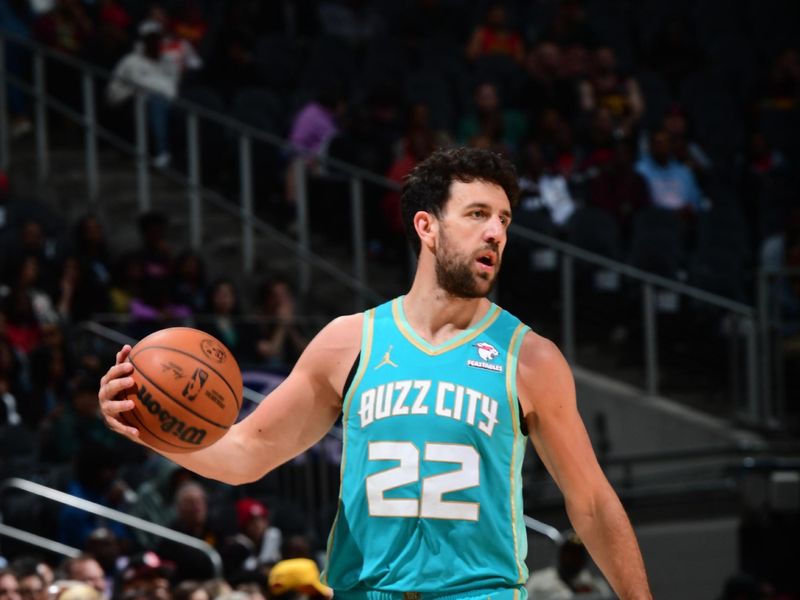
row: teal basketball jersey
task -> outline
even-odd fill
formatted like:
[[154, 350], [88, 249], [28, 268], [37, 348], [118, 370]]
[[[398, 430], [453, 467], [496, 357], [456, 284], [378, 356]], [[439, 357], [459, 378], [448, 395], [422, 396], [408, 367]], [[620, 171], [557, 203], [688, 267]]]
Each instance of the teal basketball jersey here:
[[494, 303], [479, 323], [437, 347], [428, 343], [409, 326], [401, 297], [365, 312], [359, 365], [343, 400], [344, 439], [339, 507], [328, 541], [328, 562], [323, 578], [339, 594], [372, 590], [390, 593], [413, 593], [480, 597], [481, 591], [508, 592], [510, 598], [525, 597], [527, 542], [522, 515], [521, 470], [526, 440], [520, 429], [516, 382], [517, 355], [527, 327]]

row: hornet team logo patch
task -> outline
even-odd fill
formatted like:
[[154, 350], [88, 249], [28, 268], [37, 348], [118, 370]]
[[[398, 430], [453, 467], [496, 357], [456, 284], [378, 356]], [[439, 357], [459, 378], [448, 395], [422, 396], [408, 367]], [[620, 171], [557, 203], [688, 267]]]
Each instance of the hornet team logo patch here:
[[471, 359], [467, 360], [467, 365], [473, 367], [500, 373], [503, 373], [503, 366], [494, 362], [493, 362], [499, 355], [499, 351], [491, 344], [484, 342], [479, 342], [473, 345], [476, 348], [478, 356], [480, 360]]

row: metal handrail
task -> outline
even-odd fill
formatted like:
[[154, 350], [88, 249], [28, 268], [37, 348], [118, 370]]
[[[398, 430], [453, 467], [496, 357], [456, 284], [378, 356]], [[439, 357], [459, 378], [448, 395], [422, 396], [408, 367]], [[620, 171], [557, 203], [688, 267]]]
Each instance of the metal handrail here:
[[0, 522], [0, 536], [9, 537], [40, 548], [65, 556], [73, 558], [80, 555], [81, 551], [78, 549], [27, 531]]
[[584, 249], [547, 235], [512, 223], [510, 233], [519, 236], [535, 243], [542, 244], [569, 256], [638, 280], [643, 283], [670, 290], [739, 314], [745, 317], [753, 318], [757, 312], [755, 307], [688, 285], [678, 281], [651, 273], [621, 262]]
[[140, 518], [63, 492], [22, 478], [9, 478], [0, 483], [0, 495], [8, 489], [17, 489], [109, 519], [119, 522], [123, 524], [195, 549], [206, 555], [212, 565], [215, 576], [220, 577], [223, 573], [221, 556], [213, 547], [204, 541], [166, 527], [152, 523]]

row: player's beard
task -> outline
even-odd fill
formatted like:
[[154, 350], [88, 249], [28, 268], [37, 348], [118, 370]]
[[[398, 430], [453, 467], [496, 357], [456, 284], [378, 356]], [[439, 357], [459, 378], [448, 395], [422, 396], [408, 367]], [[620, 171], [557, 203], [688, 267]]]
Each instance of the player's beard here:
[[494, 287], [501, 264], [500, 254], [497, 247], [491, 247], [497, 256], [493, 273], [475, 272], [475, 256], [465, 256], [454, 250], [444, 229], [441, 229], [440, 242], [435, 258], [435, 271], [438, 286], [452, 296], [462, 298], [482, 298], [487, 296]]

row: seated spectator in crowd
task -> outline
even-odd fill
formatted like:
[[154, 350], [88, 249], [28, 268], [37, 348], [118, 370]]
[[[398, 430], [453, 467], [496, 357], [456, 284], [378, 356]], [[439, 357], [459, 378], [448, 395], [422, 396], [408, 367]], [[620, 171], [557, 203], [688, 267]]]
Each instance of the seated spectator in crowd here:
[[620, 137], [630, 135], [635, 132], [636, 127], [644, 111], [644, 101], [638, 83], [633, 77], [622, 74], [617, 67], [616, 56], [614, 52], [609, 46], [599, 47], [593, 54], [589, 76], [580, 84], [581, 108], [587, 113], [591, 114], [599, 107], [607, 107], [611, 112], [615, 126], [615, 130]]
[[111, 598], [115, 597], [115, 583], [121, 573], [121, 569], [128, 560], [126, 552], [130, 545], [131, 539], [120, 539], [110, 527], [101, 526], [94, 529], [88, 535], [84, 546], [86, 554], [93, 556], [104, 572], [105, 586], [104, 596]]
[[563, 47], [579, 46], [584, 47], [593, 44], [595, 40], [583, 4], [583, 0], [560, 0], [555, 15], [542, 36], [543, 39], [549, 39]]
[[42, 579], [46, 589], [54, 583], [55, 575], [52, 565], [37, 554], [25, 554], [15, 559], [12, 564], [12, 568], [17, 575], [21, 578], [28, 574], [33, 573], [39, 575]]
[[546, 40], [540, 42], [527, 53], [525, 61], [525, 76], [516, 95], [520, 108], [526, 115], [529, 123], [538, 123], [544, 110], [551, 107], [557, 110], [568, 120], [570, 120], [577, 114], [578, 100], [576, 84], [565, 75], [565, 68], [563, 52], [559, 46], [551, 41]]
[[238, 291], [233, 281], [229, 279], [221, 278], [209, 285], [206, 303], [206, 312], [196, 320], [197, 327], [217, 338], [229, 348], [240, 364], [247, 364], [253, 361], [254, 334], [252, 325], [242, 320], [242, 309]]
[[106, 578], [106, 574], [103, 568], [93, 555], [87, 554], [82, 554], [76, 557], [67, 558], [62, 564], [60, 568], [63, 579], [85, 583], [91, 586], [104, 598], [110, 598], [109, 590]]
[[66, 262], [72, 262], [68, 274], [66, 263], [62, 269], [61, 291], [62, 297], [69, 292], [70, 308], [68, 313], [62, 310], [61, 314], [75, 321], [83, 320], [97, 312], [107, 312], [109, 305], [109, 291], [111, 280], [110, 254], [103, 227], [98, 217], [94, 215], [87, 215], [79, 220], [75, 226], [72, 249]]
[[49, 237], [41, 220], [35, 217], [25, 218], [21, 226], [16, 225], [11, 238], [11, 247], [0, 259], [2, 266], [2, 274], [0, 280], [5, 279], [11, 283], [18, 272], [11, 273], [9, 269], [15, 269], [19, 267], [23, 259], [32, 256], [38, 259], [38, 273], [37, 280], [38, 286], [50, 295], [57, 286], [59, 267], [56, 260], [57, 249], [54, 240]]
[[183, 251], [176, 259], [174, 266], [174, 284], [175, 288], [174, 297], [177, 303], [189, 307], [194, 314], [200, 314], [206, 309], [208, 292], [205, 275], [205, 264], [201, 255], [191, 250]]
[[213, 600], [203, 586], [201, 582], [190, 580], [188, 580], [180, 583], [172, 589], [172, 600]]
[[261, 502], [253, 498], [242, 498], [236, 502], [235, 508], [236, 512], [237, 533], [225, 539], [220, 546], [220, 552], [223, 558], [225, 574], [228, 580], [239, 578], [245, 573], [258, 573], [266, 566], [272, 565], [281, 559], [282, 532], [277, 528], [270, 525], [269, 509]]
[[26, 600], [49, 600], [48, 584], [42, 574], [33, 569], [22, 570], [13, 565], [18, 577], [20, 595]]
[[140, 254], [133, 252], [127, 252], [118, 258], [112, 270], [111, 277], [111, 286], [109, 291], [110, 307], [113, 312], [126, 315], [131, 311], [131, 303], [134, 298], [142, 297], [143, 291], [143, 284], [145, 277], [144, 260]]
[[0, 339], [0, 427], [7, 426], [16, 426], [22, 424], [22, 417], [19, 411], [24, 404], [17, 401], [24, 399], [20, 394], [19, 362], [14, 349], [7, 337], [3, 336]]
[[685, 213], [693, 213], [704, 209], [704, 202], [701, 191], [692, 172], [687, 166], [680, 163], [674, 158], [668, 133], [663, 130], [659, 130], [650, 135], [649, 154], [643, 154], [636, 166], [637, 171], [644, 177], [648, 184], [654, 206], [672, 210], [681, 211]]
[[191, 323], [192, 313], [189, 307], [179, 303], [173, 299], [173, 287], [171, 281], [167, 276], [161, 277], [149, 277], [144, 279], [140, 295], [132, 298], [129, 303], [131, 320], [129, 324], [129, 333], [135, 337], [140, 338], [159, 329], [172, 326], [187, 326]]
[[[211, 520], [206, 489], [202, 485], [194, 481], [186, 481], [176, 491], [174, 504], [175, 510], [175, 518], [167, 527], [204, 541], [212, 546], [216, 546], [222, 539], [219, 529]], [[165, 538], [158, 545], [156, 551], [163, 560], [170, 561], [175, 564], [174, 582], [179, 582], [190, 579], [205, 581], [213, 576], [213, 568], [207, 556], [198, 550]]]
[[132, 556], [122, 572], [117, 585], [117, 597], [121, 600], [172, 600], [171, 587], [171, 581], [174, 571], [174, 565], [162, 559], [159, 555], [152, 551], [146, 551]]
[[580, 539], [574, 533], [564, 539], [559, 548], [557, 565], [533, 572], [526, 585], [528, 591], [532, 597], [541, 600], [558, 600], [574, 598], [585, 596], [608, 598], [613, 596], [611, 589], [602, 577], [592, 574], [588, 567], [588, 552]]
[[[661, 127], [668, 135], [670, 140], [671, 152], [677, 161], [687, 166], [691, 169], [698, 181], [702, 181], [703, 177], [712, 166], [712, 161], [697, 141], [692, 139], [687, 115], [681, 106], [673, 104], [664, 116]], [[642, 152], [646, 153], [649, 149], [649, 139], [647, 135], [642, 135], [640, 146]]]
[[46, 325], [58, 322], [59, 316], [48, 293], [40, 287], [40, 259], [33, 254], [21, 259], [12, 269], [10, 280], [12, 286], [0, 292], [0, 298], [7, 318], [5, 333], [16, 350], [27, 355], [38, 345], [41, 339], [41, 328]]
[[641, 174], [635, 170], [636, 159], [633, 141], [627, 139], [616, 141], [612, 162], [599, 172], [601, 173], [590, 182], [588, 199], [590, 203], [609, 212], [619, 222], [621, 234], [624, 240], [628, 240], [630, 236], [630, 228], [634, 214], [640, 209], [651, 205], [650, 192], [647, 183]]
[[54, 418], [57, 413], [63, 410], [69, 396], [69, 373], [73, 373], [74, 363], [66, 342], [64, 330], [56, 323], [41, 326], [41, 342], [31, 353], [29, 357], [31, 387], [29, 399], [20, 406], [20, 414], [27, 425], [33, 429], [45, 420]]
[[363, 0], [348, 0], [344, 2], [332, 0], [324, 0], [318, 4], [318, 19], [323, 34], [340, 40], [355, 48], [383, 33], [386, 25], [382, 17], [370, 2]]
[[203, 61], [196, 50], [206, 33], [208, 26], [201, 9], [196, 3], [190, 0], [183, 0], [174, 4], [170, 13], [159, 3], [152, 3], [144, 20], [157, 22], [162, 27], [161, 50], [161, 59], [166, 62], [171, 63], [180, 74], [182, 78], [203, 67]]
[[591, 175], [595, 175], [598, 171], [606, 167], [613, 160], [615, 142], [619, 137], [616, 129], [612, 112], [606, 107], [599, 107], [592, 113], [585, 139], [586, 156], [583, 162], [583, 166]]
[[519, 211], [533, 211], [544, 209], [548, 211], [554, 224], [559, 227], [564, 227], [576, 208], [576, 202], [572, 197], [566, 180], [563, 176], [547, 171], [544, 156], [541, 148], [537, 142], [532, 140], [525, 144], [523, 152], [519, 181], [520, 193]]
[[152, 137], [155, 166], [161, 168], [167, 167], [171, 159], [168, 142], [170, 101], [177, 96], [181, 75], [180, 65], [162, 52], [163, 27], [158, 21], [146, 20], [139, 25], [138, 31], [141, 43], [119, 61], [115, 67], [106, 91], [107, 100], [113, 106], [119, 106], [133, 98], [137, 91], [142, 90], [146, 93], [147, 116]]
[[255, 346], [259, 362], [269, 369], [287, 373], [293, 366], [308, 343], [308, 339], [296, 321], [294, 294], [288, 281], [280, 277], [276, 277], [264, 283], [260, 292], [258, 311], [262, 321]]
[[[124, 490], [128, 488], [125, 483], [119, 476], [121, 457], [110, 444], [104, 444], [88, 437], [75, 451], [72, 463], [72, 474], [64, 490], [70, 495], [112, 508], [118, 508], [122, 505]], [[97, 515], [72, 506], [63, 505], [58, 514], [58, 541], [76, 548], [83, 549], [90, 533], [101, 525], [111, 528], [118, 537], [127, 539], [130, 537], [125, 526], [113, 520], [107, 520]], [[98, 580], [93, 584], [99, 589], [105, 585], [102, 567], [92, 557], [91, 574]]]
[[483, 57], [500, 56], [509, 58], [520, 64], [523, 62], [525, 52], [523, 40], [519, 33], [509, 27], [506, 7], [503, 3], [493, 2], [488, 8], [483, 22], [476, 27], [468, 43], [466, 50], [466, 56], [468, 60], [473, 61]]
[[2, 590], [2, 594], [3, 600], [23, 600], [20, 591], [19, 582], [14, 572], [9, 568], [0, 566], [0, 590]]
[[64, 53], [76, 56], [81, 55], [85, 45], [93, 33], [93, 24], [83, 5], [80, 0], [55, 0], [53, 8], [43, 14], [35, 21], [34, 26], [35, 35], [38, 40], [49, 47]]
[[333, 597], [333, 591], [319, 581], [320, 573], [314, 560], [303, 558], [295, 558], [281, 561], [271, 568], [269, 575], [269, 590], [272, 597], [293, 600], [301, 598], [318, 599], [329, 599]]
[[487, 135], [492, 136], [496, 133], [504, 145], [512, 152], [516, 150], [525, 132], [526, 125], [524, 117], [516, 110], [504, 108], [496, 86], [489, 82], [482, 82], [476, 86], [474, 94], [474, 108], [460, 122], [458, 128], [458, 141], [464, 145], [480, 135]]
[[[158, 455], [153, 457], [154, 464], [153, 470], [136, 490], [136, 501], [125, 508], [127, 512], [155, 524], [167, 526], [175, 520], [175, 495], [178, 488], [184, 483], [194, 479], [192, 472]], [[142, 548], [155, 547], [161, 538], [140, 530], [134, 530], [133, 534]]]
[[[78, 373], [70, 383], [70, 398], [61, 410], [54, 411], [52, 418], [43, 424], [42, 458], [47, 461], [61, 464], [77, 458], [89, 460], [88, 456], [78, 456], [80, 450], [89, 443], [95, 444], [95, 452], [98, 447], [104, 448], [103, 453], [110, 454], [112, 449], [122, 448], [120, 438], [108, 429], [100, 416], [97, 400], [97, 379], [85, 373]], [[92, 466], [89, 462], [79, 464], [81, 468], [85, 464], [88, 468]], [[79, 475], [86, 475], [79, 468]], [[130, 442], [121, 442], [126, 445]]]

